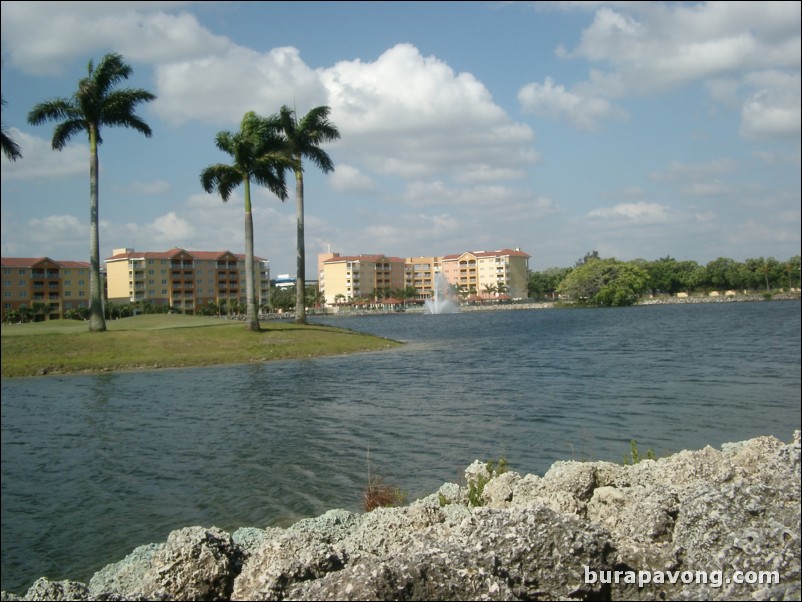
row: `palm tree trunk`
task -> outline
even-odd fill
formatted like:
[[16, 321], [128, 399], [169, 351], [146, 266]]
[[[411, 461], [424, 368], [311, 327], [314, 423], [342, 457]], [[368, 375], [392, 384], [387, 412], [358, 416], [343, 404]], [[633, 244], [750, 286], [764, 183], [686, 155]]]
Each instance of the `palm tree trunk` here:
[[97, 131], [91, 128], [90, 133], [90, 303], [89, 330], [93, 332], [101, 332], [106, 330], [103, 308], [103, 289], [100, 274], [99, 245], [99, 219], [98, 202], [99, 179], [97, 141]]
[[254, 242], [252, 213], [250, 191], [250, 183], [248, 178], [244, 179], [245, 209], [245, 259], [246, 281], [246, 299], [247, 303], [246, 314], [246, 324], [248, 329], [254, 331], [258, 332], [260, 328], [256, 306], [254, 267]]
[[[296, 180], [297, 224], [297, 259], [296, 282], [296, 301], [295, 322], [299, 324], [306, 324], [305, 295], [305, 254], [304, 231], [304, 198], [303, 175], [302, 171], [295, 170]], [[300, 157], [297, 158], [300, 164]]]

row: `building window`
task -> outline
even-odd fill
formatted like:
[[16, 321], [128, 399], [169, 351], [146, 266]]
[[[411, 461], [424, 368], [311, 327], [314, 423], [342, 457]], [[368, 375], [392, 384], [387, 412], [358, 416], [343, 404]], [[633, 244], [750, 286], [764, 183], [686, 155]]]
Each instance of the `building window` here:
[[65, 291], [64, 294], [65, 297], [70, 297], [71, 295], [71, 291]]

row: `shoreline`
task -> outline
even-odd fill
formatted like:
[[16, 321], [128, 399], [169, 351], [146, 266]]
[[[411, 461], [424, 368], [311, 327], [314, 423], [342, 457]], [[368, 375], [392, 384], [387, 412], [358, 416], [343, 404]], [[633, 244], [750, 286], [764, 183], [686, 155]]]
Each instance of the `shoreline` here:
[[[317, 517], [300, 520], [287, 528], [239, 528], [231, 534], [215, 527], [192, 526], [171, 532], [167, 541], [140, 546], [123, 559], [103, 567], [87, 583], [39, 578], [23, 597], [3, 591], [2, 600], [99, 600], [122, 599], [224, 600], [446, 600], [600, 599], [637, 600], [689, 599], [706, 600], [755, 600], [800, 599], [800, 433], [798, 429], [789, 444], [769, 436], [690, 451], [627, 465], [604, 462], [557, 461], [544, 475], [520, 474], [477, 460], [466, 468], [462, 483], [444, 483], [438, 491], [402, 507], [384, 507], [361, 514], [335, 509]], [[737, 575], [761, 576], [761, 581], [737, 582]]]
[[[660, 296], [641, 300], [629, 307], [661, 305], [678, 305], [753, 302], [800, 301], [800, 295], [796, 293], [781, 293], [773, 295], [769, 300], [762, 295], [729, 295], [676, 297]], [[597, 306], [578, 305], [562, 301], [539, 301], [535, 302], [519, 301], [512, 302], [480, 303], [460, 305], [458, 311], [449, 313], [459, 313], [485, 311], [561, 309], [604, 309]], [[359, 316], [366, 315], [387, 315], [399, 313], [429, 314], [422, 306], [417, 305], [400, 309], [392, 309], [385, 307], [379, 307], [363, 309], [343, 309], [335, 311], [323, 311], [309, 310], [308, 316], [313, 317]], [[277, 320], [283, 319], [281, 314], [275, 314]]]

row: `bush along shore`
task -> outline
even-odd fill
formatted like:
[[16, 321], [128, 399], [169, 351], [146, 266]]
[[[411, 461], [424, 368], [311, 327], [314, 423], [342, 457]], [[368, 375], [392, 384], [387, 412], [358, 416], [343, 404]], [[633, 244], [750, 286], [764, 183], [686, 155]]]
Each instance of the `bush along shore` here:
[[3, 592], [2, 600], [679, 600], [800, 600], [800, 431], [796, 431], [789, 445], [771, 436], [680, 453], [663, 458], [622, 465], [605, 462], [556, 462], [544, 476], [523, 475], [476, 461], [465, 470], [465, 484], [444, 484], [439, 491], [403, 507], [381, 508], [362, 514], [334, 509], [316, 518], [304, 519], [288, 528], [241, 528], [231, 534], [214, 527], [190, 527], [171, 532], [166, 542], [138, 547], [127, 558], [103, 568], [87, 583], [38, 579], [22, 598]]

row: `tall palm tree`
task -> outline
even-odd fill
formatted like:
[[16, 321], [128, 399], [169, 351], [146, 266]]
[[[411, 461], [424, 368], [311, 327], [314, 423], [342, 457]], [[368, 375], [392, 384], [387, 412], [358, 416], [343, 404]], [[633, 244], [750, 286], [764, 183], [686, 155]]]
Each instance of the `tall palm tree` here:
[[[2, 151], [10, 161], [15, 161], [19, 158], [22, 158], [21, 150], [17, 142], [12, 139], [7, 133], [6, 125], [2, 125], [0, 133], [1, 137], [0, 140], [2, 144]], [[6, 101], [0, 97], [0, 106], [5, 107]]]
[[79, 81], [78, 88], [71, 98], [58, 98], [37, 104], [28, 114], [28, 122], [34, 126], [49, 121], [62, 121], [56, 126], [52, 139], [52, 149], [61, 151], [72, 137], [80, 132], [87, 132], [90, 150], [90, 307], [89, 330], [97, 332], [107, 330], [103, 312], [103, 289], [100, 276], [98, 202], [99, 175], [98, 168], [98, 147], [103, 141], [101, 134], [101, 126], [121, 126], [134, 129], [150, 138], [152, 134], [151, 129], [135, 112], [137, 105], [154, 100], [156, 96], [143, 89], [117, 89], [118, 85], [132, 74], [132, 69], [119, 54], [113, 53], [104, 56], [95, 70], [93, 62], [89, 60], [87, 76]]
[[207, 193], [217, 191], [225, 203], [238, 185], [244, 184], [245, 226], [245, 256], [247, 313], [246, 324], [250, 330], [260, 331], [255, 291], [253, 221], [250, 188], [251, 181], [266, 187], [283, 201], [288, 197], [284, 170], [294, 168], [294, 163], [286, 154], [279, 132], [279, 124], [276, 117], [268, 118], [259, 117], [252, 111], [243, 116], [239, 132], [220, 131], [214, 139], [218, 148], [233, 158], [232, 165], [216, 164], [203, 170], [200, 176], [202, 186]]
[[319, 106], [309, 111], [302, 119], [298, 120], [294, 111], [285, 105], [281, 109], [279, 115], [289, 154], [295, 159], [294, 173], [296, 180], [297, 226], [297, 263], [296, 286], [296, 306], [295, 319], [296, 323], [306, 323], [305, 296], [305, 280], [304, 205], [303, 171], [302, 160], [307, 159], [311, 161], [326, 174], [335, 170], [329, 155], [318, 146], [323, 143], [341, 138], [338, 129], [328, 119], [330, 108], [326, 106]]

